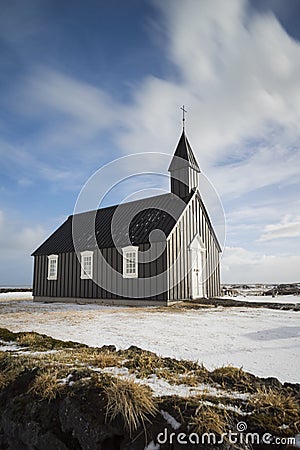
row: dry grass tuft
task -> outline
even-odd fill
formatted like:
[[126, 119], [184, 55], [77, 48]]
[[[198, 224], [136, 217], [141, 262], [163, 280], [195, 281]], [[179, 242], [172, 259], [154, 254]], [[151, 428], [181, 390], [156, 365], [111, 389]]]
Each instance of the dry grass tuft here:
[[17, 341], [20, 345], [24, 346], [33, 347], [33, 348], [38, 347], [43, 347], [44, 342], [44, 338], [40, 335], [36, 333], [32, 332], [28, 332], [28, 333], [21, 334], [21, 335], [17, 337]]
[[254, 413], [262, 416], [263, 421], [263, 416], [272, 417], [273, 423], [278, 425], [287, 424], [292, 427], [294, 426], [297, 432], [299, 431], [300, 415], [300, 407], [299, 403], [295, 397], [289, 393], [285, 393], [270, 389], [263, 388], [258, 390], [256, 394], [250, 398], [249, 404], [254, 408]]
[[280, 411], [284, 411], [290, 414], [295, 414], [299, 413], [299, 405], [295, 397], [290, 394], [284, 394], [276, 390], [268, 389], [265, 388], [258, 390], [256, 394], [251, 398], [250, 403], [256, 410], [263, 411], [261, 410], [267, 411], [272, 410], [272, 412]]
[[35, 378], [31, 388], [30, 387], [30, 392], [37, 396], [42, 400], [46, 400], [50, 401], [53, 400], [64, 390], [65, 386], [60, 383], [59, 371], [56, 369], [47, 369], [47, 370], [37, 375]]
[[251, 386], [252, 382], [250, 375], [245, 372], [240, 368], [238, 368], [229, 365], [229, 366], [220, 367], [211, 372], [210, 376], [213, 380], [213, 381], [218, 383], [224, 388], [228, 387], [237, 389], [242, 390], [251, 390]]
[[92, 354], [89, 363], [93, 366], [100, 368], [112, 367], [116, 367], [120, 366], [120, 362], [117, 356], [112, 353], [108, 352], [103, 352], [101, 353], [96, 353]]
[[46, 350], [59, 349], [82, 348], [86, 348], [87, 345], [70, 341], [63, 341], [56, 339], [52, 338], [52, 337], [34, 332], [18, 332], [14, 333], [4, 328], [0, 328], [0, 339], [7, 342], [13, 341], [19, 343], [21, 346], [28, 347], [31, 349], [43, 351]]
[[11, 356], [8, 352], [0, 351], [0, 370], [4, 370], [10, 362], [11, 358]]
[[56, 351], [50, 354], [32, 355], [31, 357], [37, 360], [41, 364], [44, 362], [49, 364], [61, 366], [72, 366], [76, 367], [87, 366], [91, 366], [96, 367], [101, 369], [107, 367], [117, 367], [121, 366], [122, 361], [120, 357], [114, 352], [106, 350], [87, 348], [77, 349], [70, 349], [66, 350], [62, 349]]
[[133, 351], [128, 352], [129, 357], [125, 364], [126, 367], [132, 372], [137, 373], [139, 377], [143, 378], [147, 378], [151, 374], [155, 373], [157, 368], [164, 368], [163, 359], [156, 355], [150, 352], [142, 351], [137, 353]]
[[122, 352], [123, 357], [127, 358], [124, 364], [129, 370], [132, 373], [141, 378], [146, 378], [155, 373], [160, 378], [166, 379], [168, 381], [172, 384], [183, 384], [182, 378], [186, 377], [186, 381], [195, 386], [207, 379], [208, 371], [204, 366], [191, 361], [182, 361], [169, 358], [163, 358], [151, 352], [133, 348]]
[[147, 416], [150, 415], [154, 415], [157, 410], [153, 399], [151, 390], [147, 386], [141, 385], [131, 380], [126, 380], [114, 378], [111, 378], [110, 383], [103, 387], [107, 397], [107, 410], [106, 415], [110, 417], [110, 421], [114, 419], [119, 415], [121, 416], [124, 422], [125, 426], [131, 434], [134, 431], [139, 427], [141, 423], [144, 425], [145, 420], [149, 420]]
[[196, 387], [200, 384], [203, 383], [207, 383], [208, 372], [206, 368], [202, 367], [204, 368], [198, 367], [200, 368], [194, 371], [187, 371], [183, 373], [177, 373], [169, 372], [169, 376], [163, 376], [172, 384], [176, 384], [178, 385], [183, 384], [187, 385], [191, 387]]
[[22, 357], [18, 355], [18, 356], [13, 355], [8, 352], [0, 352], [0, 389], [15, 381], [22, 372], [27, 369], [31, 369], [35, 366], [31, 361], [26, 358]]
[[4, 372], [0, 372], [0, 389], [2, 389], [6, 386], [7, 382], [7, 378], [5, 373]]
[[121, 358], [114, 352], [108, 350], [86, 349], [81, 349], [74, 352], [74, 356], [76, 360], [82, 363], [88, 364], [98, 368], [115, 367], [119, 367], [121, 364]]
[[202, 435], [205, 433], [213, 433], [219, 436], [226, 432], [226, 426], [228, 422], [229, 415], [226, 411], [206, 405], [202, 403], [197, 409], [194, 416], [191, 421], [191, 424], [195, 431], [198, 435]]

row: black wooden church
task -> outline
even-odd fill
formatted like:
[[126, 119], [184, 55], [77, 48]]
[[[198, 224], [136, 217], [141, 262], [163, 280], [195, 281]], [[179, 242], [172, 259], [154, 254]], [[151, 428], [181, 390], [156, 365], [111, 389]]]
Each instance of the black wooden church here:
[[171, 192], [169, 193], [70, 216], [33, 254], [34, 262], [33, 294], [35, 301], [52, 302], [69, 302], [135, 305], [167, 305], [177, 301], [207, 297], [220, 296], [220, 277], [219, 258], [221, 249], [199, 189], [199, 167], [184, 130], [180, 138], [169, 168], [171, 185]]

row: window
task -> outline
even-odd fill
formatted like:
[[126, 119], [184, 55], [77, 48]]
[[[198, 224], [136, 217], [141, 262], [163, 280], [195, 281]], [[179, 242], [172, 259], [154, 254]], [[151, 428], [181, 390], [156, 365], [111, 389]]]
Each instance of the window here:
[[123, 277], [128, 278], [137, 278], [138, 276], [138, 247], [130, 246], [122, 249], [123, 253]]
[[88, 279], [92, 278], [93, 274], [93, 252], [91, 251], [83, 251], [85, 252], [81, 252], [81, 279]]
[[58, 259], [58, 255], [49, 255], [48, 258], [48, 274], [47, 279], [50, 280], [56, 280], [57, 278], [57, 273]]

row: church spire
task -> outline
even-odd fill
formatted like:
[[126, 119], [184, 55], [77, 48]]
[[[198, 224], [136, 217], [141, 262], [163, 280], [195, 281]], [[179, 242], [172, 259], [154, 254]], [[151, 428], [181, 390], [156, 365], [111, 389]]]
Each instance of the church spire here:
[[168, 170], [171, 172], [185, 166], [189, 166], [198, 172], [201, 172], [195, 156], [192, 149], [184, 130], [184, 128], [178, 143], [172, 160]]
[[188, 140], [185, 133], [184, 127], [168, 170], [171, 176], [171, 192], [180, 197], [180, 198], [184, 198], [188, 197], [191, 191], [199, 187], [199, 177], [200, 169], [198, 163]]

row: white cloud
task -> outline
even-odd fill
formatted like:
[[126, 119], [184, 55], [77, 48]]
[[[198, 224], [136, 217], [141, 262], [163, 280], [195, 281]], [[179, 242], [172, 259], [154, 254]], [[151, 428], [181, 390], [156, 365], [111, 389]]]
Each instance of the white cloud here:
[[33, 185], [34, 184], [33, 180], [30, 179], [25, 177], [22, 177], [17, 181], [20, 186], [25, 187], [25, 188]]
[[293, 218], [289, 216], [285, 216], [281, 222], [273, 224], [269, 224], [265, 226], [264, 231], [260, 238], [260, 241], [266, 241], [275, 239], [290, 238], [300, 237], [300, 216]]
[[32, 278], [32, 259], [31, 254], [43, 241], [47, 235], [47, 231], [42, 225], [36, 224], [22, 224], [22, 219], [13, 212], [5, 212], [0, 209], [0, 285], [30, 285]]
[[11, 107], [28, 118], [46, 118], [51, 125], [51, 130], [43, 130], [43, 139], [52, 145], [66, 144], [70, 142], [76, 142], [77, 137], [90, 139], [104, 129], [108, 129], [119, 123], [122, 106], [114, 101], [112, 97], [103, 90], [82, 81], [49, 68], [35, 66], [27, 75], [11, 99]]
[[[300, 90], [298, 74], [300, 70], [300, 44], [291, 39], [272, 14], [260, 15], [256, 13], [249, 15], [247, 1], [235, 0], [228, 4], [219, 0], [189, 0], [185, 2], [173, 0], [156, 3], [164, 15], [163, 29], [166, 33], [166, 52], [179, 75], [179, 79], [162, 80], [152, 77], [139, 85], [127, 122], [128, 129], [124, 134], [121, 141], [127, 152], [129, 148], [144, 150], [152, 142], [154, 147], [170, 149], [179, 130], [179, 105], [184, 102], [188, 107], [187, 127], [195, 151], [203, 168], [209, 174], [212, 164], [229, 163], [228, 168], [223, 165], [215, 175], [216, 180], [221, 178], [220, 189], [225, 185], [232, 192], [226, 177], [231, 179], [233, 184], [242, 179], [243, 192], [252, 187], [256, 188], [289, 179], [291, 171], [294, 177], [294, 163], [300, 163], [299, 151], [291, 158], [286, 160], [290, 145], [294, 145], [300, 137], [298, 124], [300, 119]], [[258, 141], [266, 142], [265, 148], [257, 148]], [[280, 164], [284, 165], [280, 173]]]
[[54, 155], [50, 159], [50, 161], [46, 160], [41, 153], [42, 143], [39, 144], [28, 139], [26, 146], [15, 144], [10, 143], [0, 139], [0, 152], [1, 162], [8, 176], [14, 178], [21, 187], [28, 188], [37, 182], [37, 184], [44, 181], [51, 182], [55, 188], [60, 181], [60, 188], [67, 189], [72, 189], [81, 187], [82, 179], [82, 165], [71, 166], [71, 160], [67, 158], [58, 162]]
[[92, 169], [96, 170], [107, 159], [109, 154], [115, 156], [119, 151], [116, 145], [115, 150], [103, 138], [103, 134], [112, 132], [113, 138], [109, 137], [109, 141], [114, 139], [123, 116], [123, 105], [114, 101], [111, 95], [100, 88], [96, 87], [72, 77], [46, 67], [34, 66], [22, 77], [22, 81], [10, 96], [9, 103], [10, 110], [26, 119], [35, 131], [27, 135], [25, 141], [11, 139], [6, 141], [4, 136], [0, 142], [0, 154], [9, 174], [17, 179], [19, 184], [28, 185], [24, 180], [30, 179], [34, 182], [50, 182], [54, 188], [79, 190]]
[[183, 100], [190, 105], [193, 101], [192, 95], [185, 86], [151, 76], [144, 80], [136, 89], [133, 96], [132, 104], [128, 106], [123, 118], [123, 122], [124, 128], [120, 130], [117, 137], [117, 141], [123, 152], [154, 151], [172, 153], [175, 149], [181, 128], [181, 116], [179, 108]]
[[[25, 254], [30, 255], [35, 248], [43, 241], [46, 236], [46, 230], [41, 225], [37, 224], [33, 226], [22, 225], [18, 219], [12, 217], [0, 210], [0, 246], [1, 250], [8, 253], [16, 251]], [[2, 252], [2, 257], [4, 256]]]
[[250, 251], [240, 247], [226, 247], [222, 260], [222, 283], [284, 283], [299, 282], [299, 274], [300, 256], [296, 255], [282, 254], [276, 255], [268, 255], [258, 252]]
[[300, 153], [291, 151], [288, 147], [284, 148], [283, 144], [275, 146], [270, 142], [270, 145], [263, 148], [259, 148], [248, 158], [243, 161], [216, 167], [211, 169], [212, 177], [217, 188], [222, 195], [228, 197], [241, 197], [245, 194], [259, 189], [274, 185], [274, 194], [279, 186], [297, 184], [299, 183], [299, 172], [298, 168], [300, 164]]

